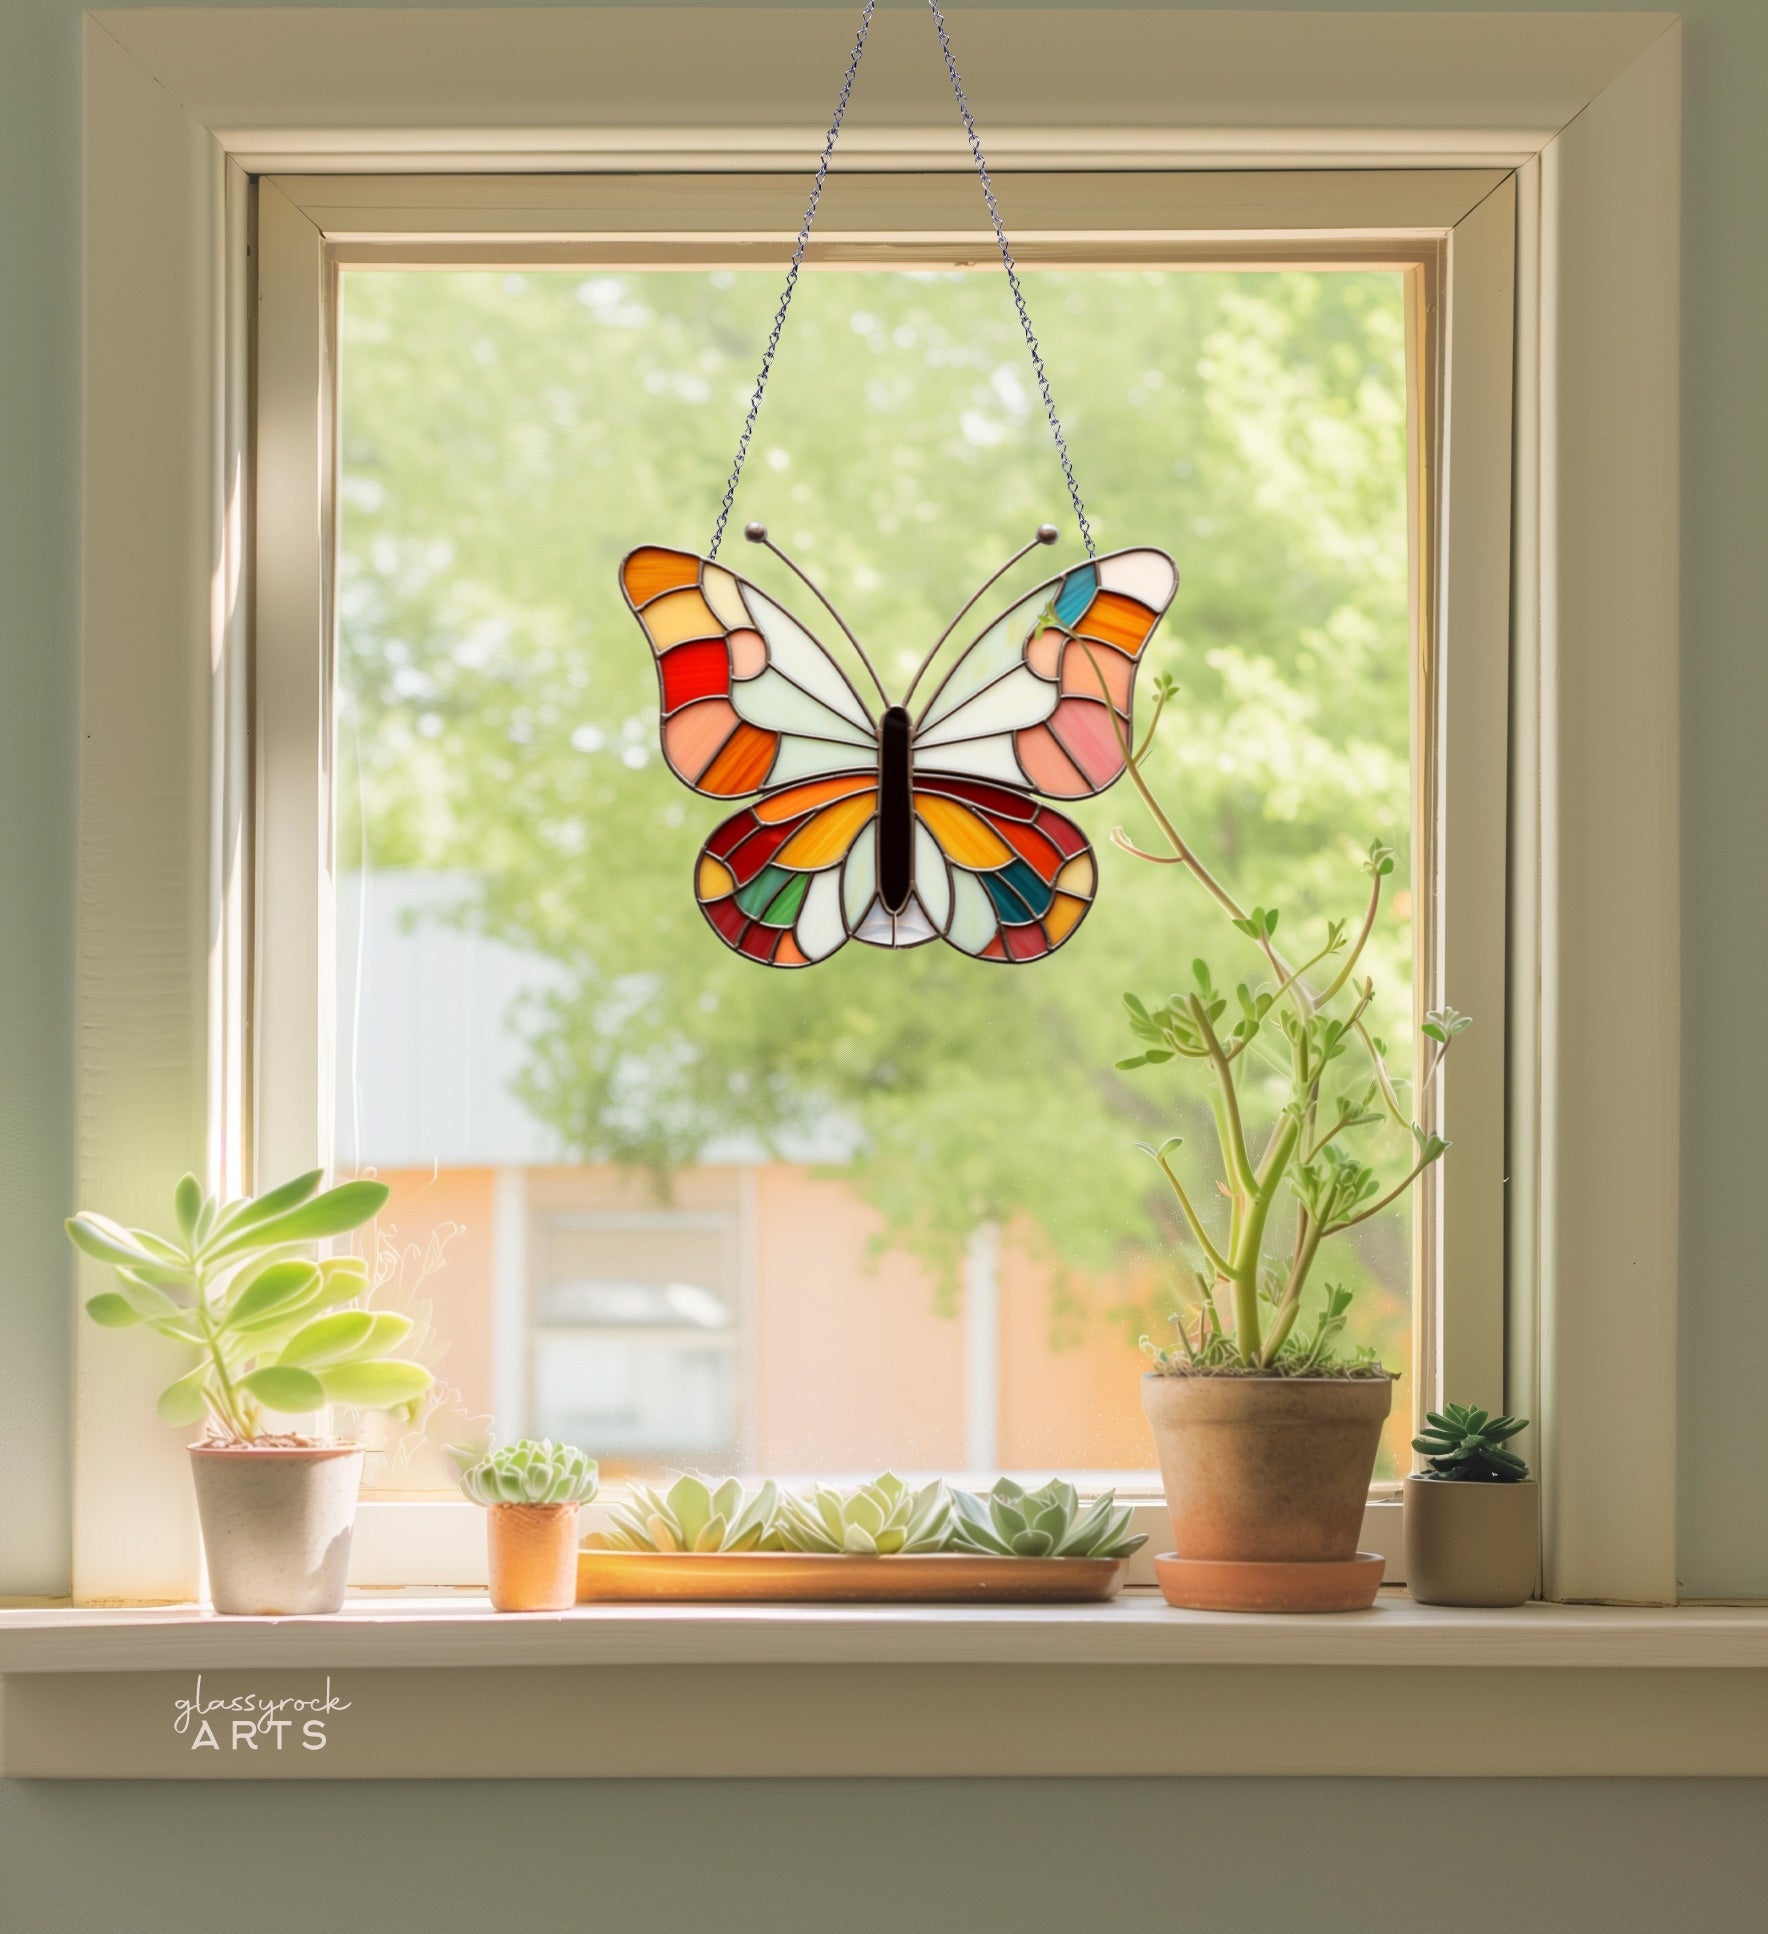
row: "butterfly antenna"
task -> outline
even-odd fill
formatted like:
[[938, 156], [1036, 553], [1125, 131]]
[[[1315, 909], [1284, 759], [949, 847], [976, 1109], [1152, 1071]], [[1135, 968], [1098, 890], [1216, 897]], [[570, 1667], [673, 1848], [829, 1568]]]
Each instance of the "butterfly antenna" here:
[[954, 616], [921, 662], [903, 700], [904, 708], [908, 706], [918, 685], [957, 626], [987, 591], [1037, 546], [1056, 543], [1060, 534], [1056, 526], [1045, 524], [1039, 526], [1032, 540], [1015, 553], [984, 582]]
[[852, 646], [878, 690], [887, 709], [892, 703], [882, 681], [867, 654], [836, 607], [792, 558], [770, 540], [765, 524], [751, 522], [745, 526], [744, 535], [748, 541], [761, 545], [775, 555], [800, 579], [834, 619]]

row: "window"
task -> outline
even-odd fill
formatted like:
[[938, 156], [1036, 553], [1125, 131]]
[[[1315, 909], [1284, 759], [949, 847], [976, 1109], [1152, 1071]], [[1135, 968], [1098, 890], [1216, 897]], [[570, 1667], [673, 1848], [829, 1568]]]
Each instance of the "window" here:
[[[778, 289], [733, 247], [654, 240], [598, 250], [336, 248], [336, 643], [326, 807], [335, 830], [317, 1005], [330, 1024], [331, 1153], [394, 1184], [386, 1232], [402, 1257], [445, 1259], [389, 1293], [426, 1305], [450, 1404], [432, 1421], [430, 1451], [467, 1416], [586, 1442], [615, 1476], [689, 1464], [789, 1476], [876, 1470], [1048, 1473], [1151, 1491], [1137, 1349], [1189, 1287], [1188, 1245], [1132, 1152], [1137, 1139], [1210, 1134], [1197, 1098], [1176, 1082], [1117, 1073], [1123, 991], [1163, 997], [1203, 953], [1234, 975], [1233, 937], [1191, 884], [1111, 847], [1114, 825], [1147, 840], [1128, 785], [1074, 811], [1104, 859], [1100, 901], [1081, 936], [1049, 962], [997, 975], [935, 947], [900, 956], [852, 946], [811, 974], [773, 975], [734, 958], [706, 931], [690, 891], [694, 853], [723, 813], [682, 789], [656, 754], [655, 674], [614, 577], [620, 555], [644, 540], [699, 545]], [[1176, 554], [1184, 580], [1142, 678], [1169, 671], [1182, 688], [1160, 736], [1156, 785], [1228, 878], [1302, 934], [1358, 907], [1358, 845], [1379, 837], [1401, 858], [1370, 952], [1403, 1077], [1414, 984], [1440, 984], [1441, 830], [1433, 604], [1442, 251], [1418, 240], [1133, 250], [1084, 238], [1030, 245], [1029, 295], [1101, 544], [1156, 541]], [[1061, 484], [999, 268], [946, 242], [907, 265], [838, 243], [802, 285], [731, 528], [758, 516], [832, 596], [896, 682], [974, 586], [1062, 504]], [[1374, 1221], [1328, 1273], [1357, 1287], [1354, 1334], [1433, 1382], [1442, 1347], [1440, 1203]], [[828, 635], [802, 586], [733, 535], [724, 555]], [[1378, 1476], [1402, 1469], [1411, 1407], [1400, 1404]], [[418, 1485], [409, 1446], [380, 1475], [392, 1490]], [[269, 918], [285, 901], [272, 866], [262, 884]], [[992, 597], [1036, 583], [1031, 560]]]
[[[1675, 624], [1678, 35], [1658, 18], [1446, 20], [1323, 15], [1306, 29], [1240, 12], [1182, 21], [1055, 10], [1046, 22], [1066, 72], [1126, 88], [1112, 134], [1068, 124], [1016, 79], [1011, 19], [981, 12], [972, 31], [995, 48], [994, 124], [1020, 130], [1002, 163], [1021, 260], [1042, 267], [1398, 263], [1424, 283], [1414, 412], [1421, 734], [1415, 879], [1420, 990], [1479, 1016], [1442, 1107], [1456, 1155], [1422, 1214], [1412, 1401], [1447, 1386], [1545, 1418], [1552, 1595], [1649, 1601], [1674, 1594], [1675, 1031], [1637, 1034], [1624, 1062], [1605, 1053], [1642, 997], [1675, 1000]], [[229, 1186], [307, 1165], [332, 1142], [330, 850], [328, 287], [338, 267], [409, 264], [525, 270], [775, 265], [801, 211], [802, 147], [776, 128], [809, 127], [825, 106], [821, 73], [773, 71], [777, 127], [695, 114], [657, 18], [610, 48], [601, 19], [561, 10], [502, 21], [512, 60], [489, 73], [482, 24], [461, 13], [414, 16], [395, 38], [344, 10], [305, 21], [299, 62], [272, 15], [116, 15], [86, 37], [82, 765], [80, 1199], [140, 1209], [142, 1180], [198, 1159]], [[77, 1339], [75, 1585], [82, 1600], [187, 1594], [199, 1575], [181, 1449], [150, 1417], [163, 1365], [84, 1328]], [[892, 87], [880, 141], [843, 149], [816, 265], [975, 266], [987, 251], [961, 150]], [[1596, 1415], [1643, 1371], [1656, 1382], [1654, 1454], [1619, 1492]], [[438, 1304], [494, 1267], [482, 1214], [431, 1285]], [[737, 72], [755, 54], [751, 22], [712, 23], [708, 74]], [[551, 76], [566, 73], [579, 108], [563, 128]], [[352, 75], [350, 127], [336, 124], [336, 74]], [[462, 1513], [414, 1513], [472, 1544]]]

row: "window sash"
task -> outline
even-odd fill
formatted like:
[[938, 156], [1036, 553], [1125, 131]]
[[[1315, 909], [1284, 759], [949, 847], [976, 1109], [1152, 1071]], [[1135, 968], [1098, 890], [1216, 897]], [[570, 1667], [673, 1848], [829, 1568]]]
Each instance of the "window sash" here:
[[[1477, 1016], [1482, 1043], [1505, 1039], [1511, 365], [1515, 244], [1515, 183], [1502, 171], [1029, 173], [1012, 178], [1015, 258], [1031, 266], [1397, 267], [1407, 279], [1414, 771], [1415, 1006], [1419, 1014], [1448, 1000]], [[264, 1181], [327, 1160], [331, 1118], [330, 738], [335, 540], [335, 327], [339, 268], [776, 266], [796, 231], [803, 184], [795, 175], [679, 174], [606, 176], [272, 177], [259, 184], [257, 233], [256, 735], [232, 747], [255, 803], [254, 1171]], [[1456, 1141], [1454, 1158], [1425, 1177], [1415, 1217], [1413, 1362], [1402, 1391], [1418, 1415], [1445, 1391], [1500, 1408], [1504, 1390], [1504, 1060], [1497, 1051], [1459, 1056], [1453, 1082], [1426, 1120]], [[932, 172], [833, 176], [807, 261], [842, 266], [986, 267], [997, 262], [972, 176]], [[439, 1521], [418, 1516], [390, 1537], [407, 1571], [411, 1536], [446, 1538]], [[360, 1582], [414, 1582], [378, 1577], [373, 1536], [359, 1559]]]

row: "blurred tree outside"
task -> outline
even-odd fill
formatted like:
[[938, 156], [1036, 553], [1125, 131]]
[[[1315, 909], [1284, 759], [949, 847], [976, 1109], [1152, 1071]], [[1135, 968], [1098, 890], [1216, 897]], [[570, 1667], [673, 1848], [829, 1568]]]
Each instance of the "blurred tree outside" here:
[[[704, 550], [778, 287], [773, 273], [351, 272], [343, 296], [340, 866], [458, 872], [476, 883], [451, 917], [558, 965], [564, 982], [513, 1018], [529, 1046], [523, 1100], [582, 1157], [668, 1173], [732, 1144], [828, 1156], [950, 1293], [968, 1235], [985, 1219], [1015, 1228], [1055, 1262], [1060, 1318], [1158, 1329], [1161, 1299], [1189, 1290], [1188, 1245], [1135, 1141], [1184, 1132], [1189, 1173], [1213, 1200], [1208, 1116], [1174, 1068], [1123, 1075], [1122, 991], [1162, 1000], [1205, 954], [1224, 983], [1259, 978], [1259, 957], [1178, 869], [1148, 867], [1108, 845], [1112, 825], [1154, 843], [1129, 784], [1071, 810], [1100, 853], [1099, 904], [1067, 948], [1028, 968], [983, 967], [938, 944], [896, 956], [853, 943], [812, 972], [776, 973], [733, 956], [703, 923], [691, 887], [698, 847], [729, 809], [689, 794], [660, 760], [654, 662], [615, 582], [619, 558], [640, 542]], [[1182, 585], [1140, 674], [1177, 678], [1150, 777], [1183, 829], [1244, 902], [1280, 907], [1291, 954], [1363, 902], [1360, 850], [1374, 836], [1398, 849], [1400, 869], [1368, 957], [1397, 1077], [1410, 1066], [1410, 712], [1404, 307], [1400, 276], [1376, 272], [1033, 272], [1027, 288], [1099, 548], [1154, 543], [1178, 559]], [[954, 609], [1044, 520], [1064, 529], [986, 599], [957, 641], [1081, 550], [1005, 283], [998, 273], [808, 272], [789, 322], [723, 553], [826, 641], [836, 629], [801, 586], [739, 534], [756, 517], [840, 607], [896, 694]], [[1409, 1313], [1409, 1209], [1401, 1203], [1314, 1272], [1362, 1289], [1351, 1333], [1403, 1364]], [[1410, 1159], [1404, 1136], [1376, 1143], [1395, 1179]], [[1144, 1287], [1088, 1299], [1097, 1280]]]

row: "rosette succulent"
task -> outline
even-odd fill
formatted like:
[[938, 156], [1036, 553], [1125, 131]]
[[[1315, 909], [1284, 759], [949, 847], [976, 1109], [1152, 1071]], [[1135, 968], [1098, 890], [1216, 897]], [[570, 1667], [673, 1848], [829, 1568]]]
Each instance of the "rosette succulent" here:
[[553, 1444], [550, 1440], [523, 1440], [486, 1456], [462, 1472], [459, 1483], [467, 1498], [481, 1505], [577, 1505], [593, 1499], [598, 1489], [598, 1463], [577, 1447]]
[[944, 1551], [953, 1526], [951, 1495], [938, 1479], [915, 1491], [893, 1473], [889, 1472], [848, 1492], [818, 1485], [808, 1495], [788, 1494], [780, 1509], [780, 1533], [787, 1548], [811, 1553], [877, 1556]]
[[714, 1484], [698, 1475], [683, 1474], [663, 1493], [634, 1480], [625, 1501], [611, 1509], [608, 1529], [585, 1539], [585, 1549], [674, 1553], [732, 1553], [781, 1548], [776, 1526], [777, 1486], [769, 1480], [751, 1495], [735, 1477]]
[[1505, 1447], [1506, 1441], [1527, 1427], [1527, 1420], [1503, 1416], [1492, 1417], [1486, 1411], [1448, 1403], [1441, 1413], [1427, 1413], [1427, 1429], [1413, 1440], [1413, 1448], [1426, 1456], [1432, 1475], [1444, 1479], [1479, 1482], [1518, 1482], [1528, 1477], [1528, 1466], [1520, 1456]]
[[1130, 1533], [1131, 1510], [1115, 1504], [1113, 1492], [1104, 1492], [1082, 1512], [1074, 1485], [1056, 1479], [1030, 1493], [1011, 1479], [1002, 1478], [985, 1497], [959, 1490], [951, 1494], [954, 1520], [949, 1549], [999, 1556], [1124, 1559], [1146, 1543], [1146, 1535]]

